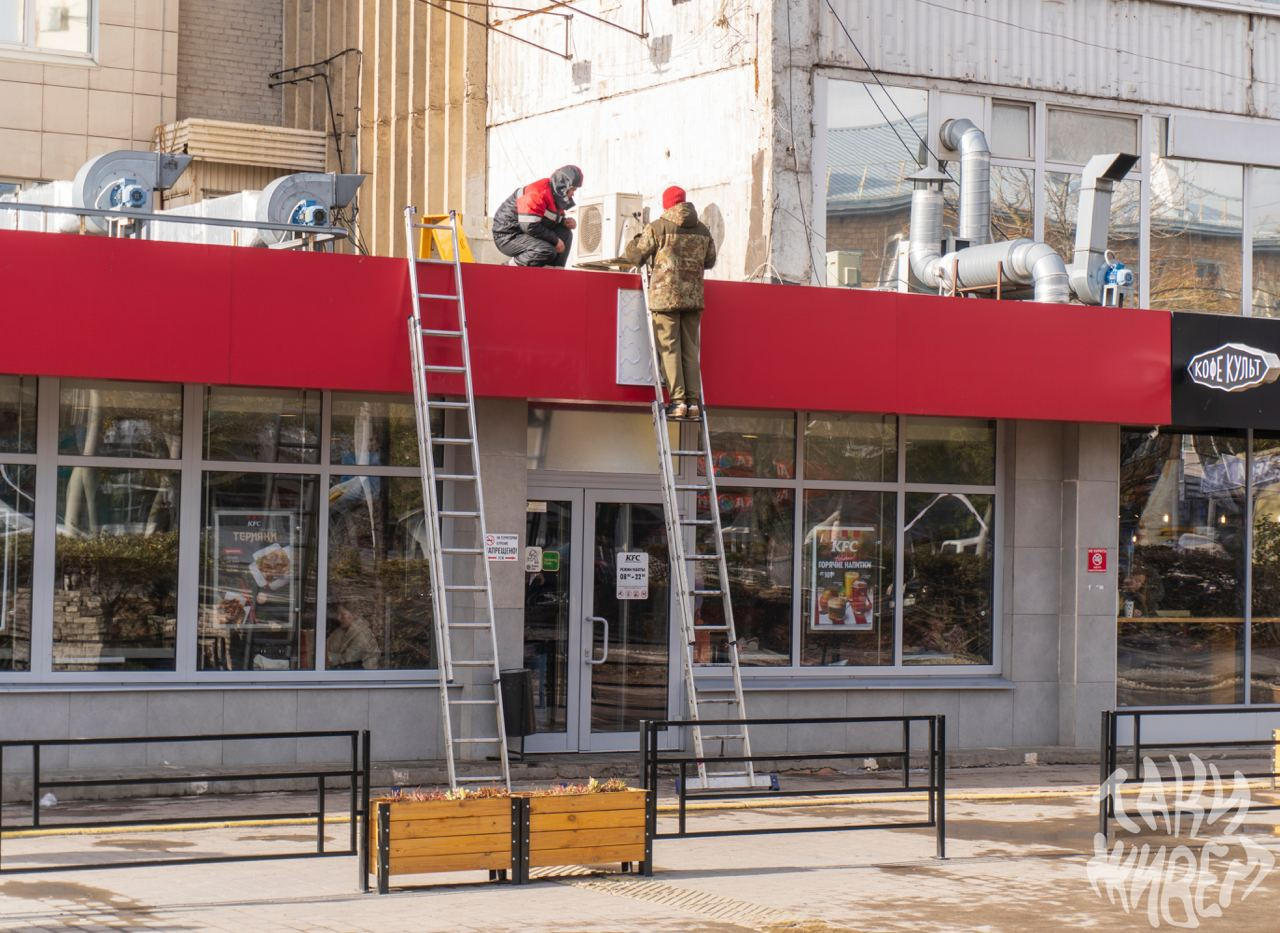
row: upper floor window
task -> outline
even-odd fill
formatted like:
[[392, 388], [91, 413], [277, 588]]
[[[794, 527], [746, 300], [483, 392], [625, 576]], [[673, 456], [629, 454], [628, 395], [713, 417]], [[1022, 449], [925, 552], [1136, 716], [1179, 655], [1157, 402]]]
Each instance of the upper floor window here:
[[14, 47], [25, 50], [58, 54], [89, 55], [93, 50], [94, 27], [97, 10], [95, 0], [0, 0], [0, 49]]

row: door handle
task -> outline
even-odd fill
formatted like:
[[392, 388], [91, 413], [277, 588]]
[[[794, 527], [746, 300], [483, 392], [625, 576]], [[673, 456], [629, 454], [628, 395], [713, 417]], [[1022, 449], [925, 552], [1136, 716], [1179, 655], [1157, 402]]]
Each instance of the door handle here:
[[[609, 624], [606, 618], [599, 616], [587, 616], [586, 620], [591, 628], [590, 640], [584, 654], [584, 658], [589, 665], [598, 666], [607, 662], [609, 650]], [[595, 626], [597, 622], [603, 624], [603, 653], [599, 659], [594, 659], [594, 640]]]

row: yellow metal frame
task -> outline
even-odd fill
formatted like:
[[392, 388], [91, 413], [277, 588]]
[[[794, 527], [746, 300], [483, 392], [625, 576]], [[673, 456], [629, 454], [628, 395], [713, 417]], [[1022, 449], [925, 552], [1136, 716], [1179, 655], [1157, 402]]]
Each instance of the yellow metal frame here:
[[[418, 259], [431, 259], [433, 245], [439, 259], [451, 262], [453, 258], [452, 239], [449, 230], [437, 229], [422, 229], [419, 234]], [[456, 217], [460, 262], [471, 263], [475, 261], [463, 229], [462, 216], [459, 212]], [[424, 224], [449, 224], [451, 215], [445, 214], [423, 215], [418, 222]]]

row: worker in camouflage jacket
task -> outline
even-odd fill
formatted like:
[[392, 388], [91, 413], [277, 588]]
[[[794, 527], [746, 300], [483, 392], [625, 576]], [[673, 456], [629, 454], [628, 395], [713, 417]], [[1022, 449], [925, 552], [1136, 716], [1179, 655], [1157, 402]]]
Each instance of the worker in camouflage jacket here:
[[574, 195], [583, 182], [583, 173], [577, 166], [567, 165], [556, 170], [552, 175], [517, 189], [500, 205], [493, 218], [493, 239], [499, 251], [510, 258], [509, 265], [564, 267], [572, 244], [572, 231], [577, 225], [566, 213], [575, 206]]
[[700, 418], [700, 321], [704, 307], [704, 271], [712, 268], [716, 260], [716, 247], [708, 228], [700, 222], [694, 205], [688, 202], [683, 189], [672, 185], [663, 194], [664, 213], [630, 241], [624, 253], [625, 260], [635, 266], [649, 263], [651, 274], [648, 297], [664, 379], [670, 398], [666, 413], [673, 418]]

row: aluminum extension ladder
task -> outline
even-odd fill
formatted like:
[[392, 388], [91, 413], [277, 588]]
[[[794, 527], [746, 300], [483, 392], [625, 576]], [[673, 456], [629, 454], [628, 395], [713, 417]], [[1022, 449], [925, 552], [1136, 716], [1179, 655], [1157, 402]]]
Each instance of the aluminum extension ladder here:
[[[734, 621], [703, 387], [700, 383], [697, 449], [671, 448], [668, 425], [675, 422], [668, 420], [663, 398], [663, 381], [649, 301], [649, 270], [641, 268], [642, 294], [648, 327], [652, 377], [655, 391], [652, 412], [661, 471], [664, 512], [672, 566], [670, 578], [675, 585], [683, 647], [683, 673], [690, 720], [709, 720], [740, 720], [730, 725], [692, 726], [692, 731], [698, 776], [689, 778], [689, 789], [734, 788], [768, 788], [775, 785], [772, 775], [757, 773], [752, 761], [745, 702], [741, 676], [738, 641]], [[727, 661], [697, 661], [697, 635], [723, 636]], [[696, 670], [727, 667], [731, 675], [732, 687], [715, 689], [697, 686]], [[695, 624], [694, 600], [721, 600], [723, 624]], [[702, 460], [705, 476], [681, 483], [682, 465], [690, 460]], [[708, 746], [717, 747], [719, 755], [739, 761], [724, 762], [728, 770], [712, 770], [716, 758], [706, 759]], [[714, 551], [698, 553], [698, 530], [709, 530]], [[714, 563], [717, 572], [715, 585], [706, 583], [700, 567]], [[679, 503], [691, 500], [694, 506], [686, 513]]]
[[[420, 469], [429, 554], [434, 622], [438, 649], [442, 736], [451, 788], [467, 783], [499, 783], [510, 789], [510, 773], [502, 703], [491, 578], [484, 546], [486, 531], [459, 240], [458, 216], [451, 210], [445, 223], [416, 223], [414, 208], [405, 208], [405, 219], [413, 313], [408, 322]], [[425, 292], [419, 284], [418, 264], [452, 266], [453, 292]], [[448, 231], [452, 248], [447, 258], [419, 258], [415, 255], [416, 231], [428, 231], [433, 239]], [[430, 376], [462, 376], [465, 396], [446, 400], [429, 392]], [[488, 757], [487, 773], [459, 775], [460, 760], [471, 763]], [[449, 363], [428, 362], [428, 340], [443, 352]], [[424, 301], [436, 312], [452, 306], [457, 314], [431, 314], [431, 326], [424, 323]], [[432, 429], [432, 412], [441, 411], [444, 427], [437, 436]], [[490, 755], [459, 755], [459, 747], [490, 751]], [[443, 468], [436, 467], [437, 450], [442, 453]], [[455, 736], [455, 726], [470, 734]]]

